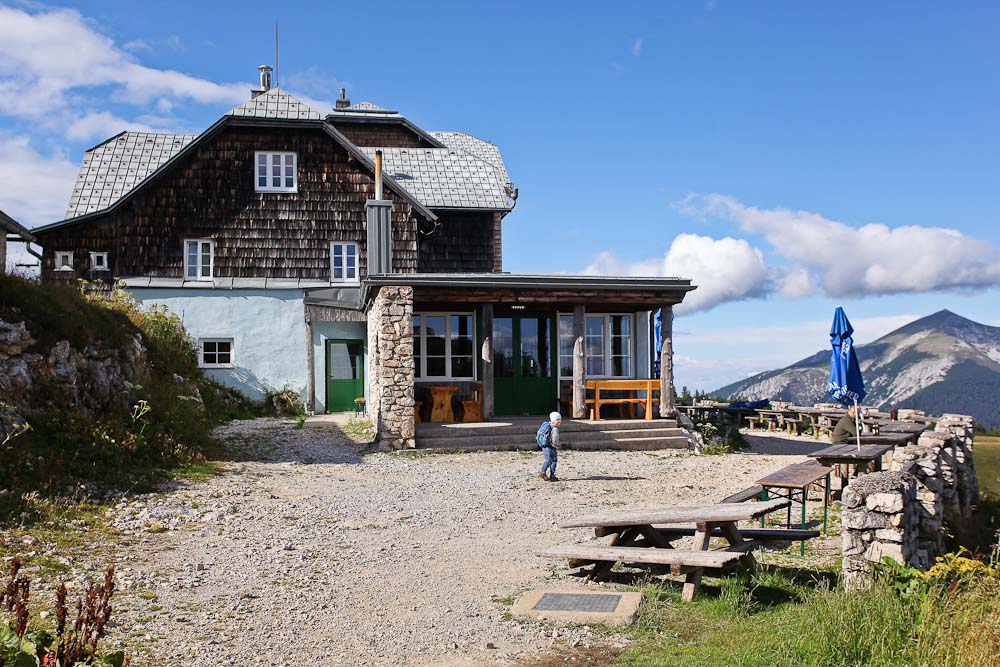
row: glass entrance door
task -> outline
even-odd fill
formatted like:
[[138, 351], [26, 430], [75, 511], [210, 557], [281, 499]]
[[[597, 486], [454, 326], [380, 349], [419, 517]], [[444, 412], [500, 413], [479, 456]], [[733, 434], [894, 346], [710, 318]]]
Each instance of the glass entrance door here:
[[546, 414], [557, 407], [557, 379], [555, 370], [555, 317], [549, 314], [520, 314], [494, 318], [494, 340], [493, 344], [495, 413], [499, 415]]

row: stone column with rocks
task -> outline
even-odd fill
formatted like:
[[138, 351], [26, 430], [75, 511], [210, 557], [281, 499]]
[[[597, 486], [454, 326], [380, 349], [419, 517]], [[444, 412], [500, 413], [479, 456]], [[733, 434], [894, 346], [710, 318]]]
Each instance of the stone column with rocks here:
[[843, 553], [842, 566], [845, 586], [850, 589], [863, 588], [870, 584], [873, 565], [878, 564], [887, 556], [900, 563], [910, 563], [916, 552], [919, 523], [916, 498], [917, 494], [916, 479], [912, 474], [900, 472], [880, 472], [856, 477], [844, 490], [842, 496], [843, 509], [841, 513]]
[[381, 288], [368, 313], [370, 405], [369, 409], [374, 421], [377, 439], [383, 449], [415, 448], [414, 407], [414, 356], [412, 333], [413, 289], [405, 286], [387, 286]]

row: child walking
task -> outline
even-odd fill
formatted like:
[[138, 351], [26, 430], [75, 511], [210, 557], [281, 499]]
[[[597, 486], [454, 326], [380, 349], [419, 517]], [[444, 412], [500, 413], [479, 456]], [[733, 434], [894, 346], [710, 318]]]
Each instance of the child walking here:
[[558, 458], [559, 432], [562, 418], [559, 412], [551, 412], [548, 421], [542, 423], [536, 434], [536, 442], [543, 452], [544, 458], [540, 476], [544, 481], [559, 481], [556, 475], [556, 470]]

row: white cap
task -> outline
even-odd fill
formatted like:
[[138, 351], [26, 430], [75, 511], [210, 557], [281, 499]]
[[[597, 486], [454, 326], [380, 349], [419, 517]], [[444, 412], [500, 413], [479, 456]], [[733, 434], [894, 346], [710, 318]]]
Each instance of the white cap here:
[[561, 414], [558, 412], [551, 412], [549, 416], [549, 421], [552, 422], [557, 420], [561, 420], [562, 418]]

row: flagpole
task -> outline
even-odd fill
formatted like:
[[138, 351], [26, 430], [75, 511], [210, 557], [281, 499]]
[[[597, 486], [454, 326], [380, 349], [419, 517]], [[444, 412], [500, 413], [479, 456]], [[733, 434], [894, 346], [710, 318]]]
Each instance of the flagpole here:
[[856, 431], [857, 446], [859, 453], [861, 446], [860, 439], [861, 425], [860, 414], [860, 410], [858, 402], [856, 398], [854, 400], [855, 411]]

